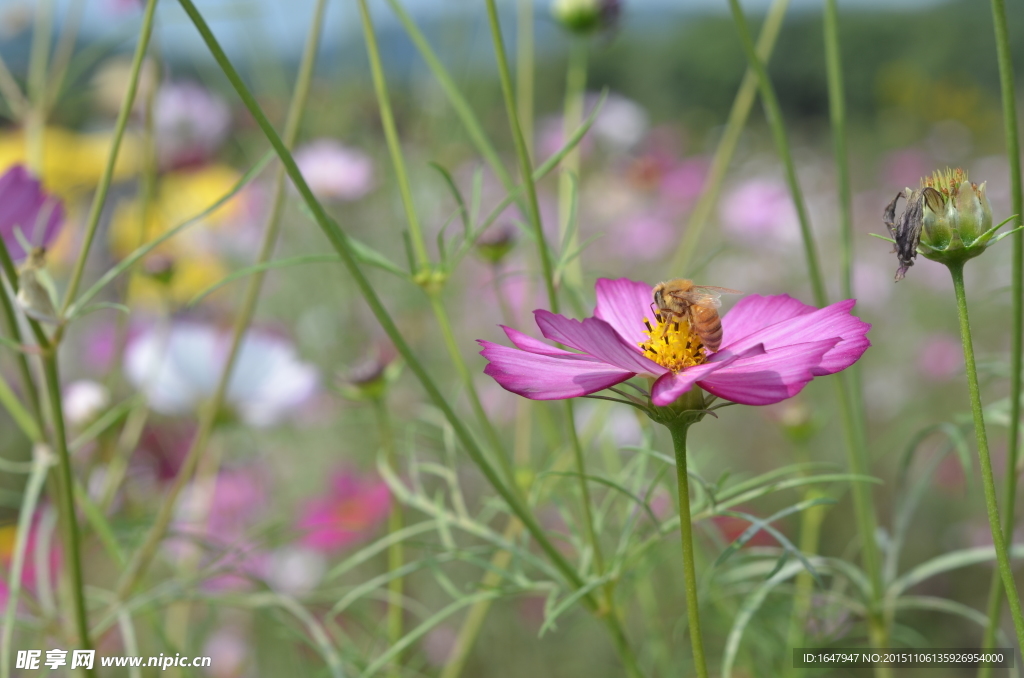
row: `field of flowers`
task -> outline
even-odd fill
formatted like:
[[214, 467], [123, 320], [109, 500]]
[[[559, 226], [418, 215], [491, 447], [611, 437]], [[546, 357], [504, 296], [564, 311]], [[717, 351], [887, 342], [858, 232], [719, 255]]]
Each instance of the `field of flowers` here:
[[919, 653], [990, 648], [1016, 658], [1016, 669], [969, 662], [932, 669], [942, 676], [1018, 676], [1024, 624], [1014, 569], [1024, 554], [1024, 526], [1017, 526], [1024, 290], [1020, 116], [1024, 70], [1024, 5], [999, 1], [878, 10], [856, 3], [763, 3], [764, 15], [733, 0], [706, 16], [633, 0], [484, 0], [442, 10], [411, 0], [304, 1], [289, 9], [307, 33], [293, 52], [261, 33], [263, 2], [41, 0], [0, 7], [0, 676], [149, 676], [157, 669], [104, 664], [112, 656], [174, 658], [168, 676], [691, 677], [918, 675], [901, 663], [795, 668], [793, 650]]

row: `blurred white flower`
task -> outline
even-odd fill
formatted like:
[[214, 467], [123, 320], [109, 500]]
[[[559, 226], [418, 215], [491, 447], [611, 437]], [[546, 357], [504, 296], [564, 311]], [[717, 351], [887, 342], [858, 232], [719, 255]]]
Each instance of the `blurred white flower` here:
[[294, 158], [303, 176], [310, 188], [317, 197], [338, 200], [356, 200], [367, 194], [373, 187], [373, 163], [371, 158], [362, 151], [344, 145], [332, 139], [323, 138], [311, 142], [297, 149], [294, 154]]
[[273, 588], [289, 595], [302, 596], [316, 588], [322, 580], [327, 568], [326, 555], [313, 549], [295, 546], [282, 548], [272, 554], [267, 578]]
[[[182, 321], [163, 333], [154, 328], [147, 329], [132, 339], [126, 351], [125, 371], [132, 384], [148, 397], [150, 407], [161, 414], [182, 415], [193, 411], [213, 395], [230, 346], [231, 335], [215, 326]], [[234, 409], [245, 423], [255, 426], [270, 426], [280, 421], [314, 393], [318, 382], [317, 371], [313, 366], [300, 361], [293, 346], [286, 339], [258, 330], [249, 330], [240, 348], [226, 395], [226, 404]]]
[[231, 109], [225, 100], [197, 84], [189, 81], [164, 83], [157, 92], [154, 107], [154, 122], [159, 158], [162, 166], [169, 167], [196, 164], [209, 159], [217, 151], [229, 132], [231, 121]]
[[[611, 94], [606, 100], [591, 129], [597, 139], [617, 151], [626, 151], [638, 144], [646, 135], [649, 125], [649, 117], [644, 108], [637, 103], [620, 95]], [[592, 95], [588, 104], [588, 109], [596, 105], [598, 98]]]
[[110, 405], [110, 394], [108, 389], [100, 383], [90, 380], [80, 380], [71, 383], [65, 387], [63, 395], [63, 404], [65, 419], [68, 425], [74, 427], [84, 425], [92, 420]]

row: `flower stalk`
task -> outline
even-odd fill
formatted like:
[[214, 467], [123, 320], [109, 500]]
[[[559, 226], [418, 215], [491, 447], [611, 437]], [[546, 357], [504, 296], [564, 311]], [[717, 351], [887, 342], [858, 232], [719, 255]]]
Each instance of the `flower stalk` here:
[[[1010, 608], [1019, 647], [1024, 647], [1024, 619], [999, 516], [994, 479], [989, 451], [968, 312], [963, 275], [963, 262], [948, 265], [953, 282], [964, 354], [970, 399], [977, 444], [987, 515], [996, 552], [998, 569]], [[1013, 474], [1016, 470], [1009, 466], [1006, 473]]]
[[[687, 416], [685, 413], [672, 421], [665, 424], [671, 433], [676, 461], [681, 542], [683, 559], [683, 569], [688, 621], [695, 670], [698, 678], [708, 678], [708, 673], [703, 645], [699, 608], [698, 588], [695, 567], [693, 541], [686, 448], [688, 430], [694, 421], [693, 415]], [[703, 401], [702, 395], [697, 396]]]
[[[1010, 366], [1010, 396], [1007, 465], [1005, 478], [1003, 532], [1005, 540], [1010, 541], [1014, 530], [1018, 474], [1017, 469], [1020, 446], [1020, 427], [1024, 346], [1024, 233], [1018, 232], [1013, 235], [1012, 248], [1011, 294], [1012, 298]], [[1003, 108], [1004, 131], [1009, 165], [1013, 212], [1019, 221], [1024, 213], [1024, 182], [1022, 178], [1021, 153], [1017, 116], [1013, 66], [1004, 0], [990, 0], [993, 20]], [[982, 648], [993, 648], [1003, 599], [999, 572], [992, 572], [987, 609], [988, 623], [983, 637]], [[979, 678], [986, 678], [991, 675], [991, 667], [983, 666], [979, 671]]]

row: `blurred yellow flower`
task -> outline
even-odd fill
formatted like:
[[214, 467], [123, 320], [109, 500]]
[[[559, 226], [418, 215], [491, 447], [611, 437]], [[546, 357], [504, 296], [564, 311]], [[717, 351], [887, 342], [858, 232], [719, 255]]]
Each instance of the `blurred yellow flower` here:
[[[226, 165], [210, 165], [196, 170], [173, 172], [161, 177], [153, 203], [144, 220], [141, 213], [142, 204], [139, 198], [120, 202], [114, 211], [109, 234], [111, 251], [118, 257], [125, 257], [141, 245], [149, 242], [203, 212], [232, 190], [242, 175]], [[144, 305], [158, 302], [168, 296], [174, 303], [183, 303], [225, 276], [228, 271], [220, 260], [211, 231], [229, 227], [242, 211], [242, 203], [236, 196], [198, 222], [155, 249], [154, 253], [170, 260], [169, 282], [165, 283], [150, 276], [138, 275], [133, 278], [129, 293], [130, 300]]]
[[[47, 127], [42, 137], [42, 168], [32, 168], [38, 172], [45, 188], [65, 199], [69, 200], [95, 188], [104, 169], [112, 142], [112, 132], [80, 133], [58, 127]], [[0, 173], [17, 164], [29, 164], [29, 151], [26, 136], [22, 130], [6, 130], [0, 133]], [[121, 145], [113, 179], [118, 180], [129, 177], [139, 170], [139, 146], [136, 138], [126, 134]]]

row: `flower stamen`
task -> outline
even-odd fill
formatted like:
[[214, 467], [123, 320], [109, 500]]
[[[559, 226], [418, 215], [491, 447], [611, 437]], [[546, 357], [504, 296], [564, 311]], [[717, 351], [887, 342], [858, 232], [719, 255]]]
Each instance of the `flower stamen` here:
[[643, 322], [648, 329], [643, 333], [650, 338], [639, 344], [646, 357], [673, 372], [679, 372], [686, 368], [705, 363], [707, 359], [702, 341], [691, 329], [688, 320], [667, 318], [658, 312], [655, 316], [656, 324], [652, 326], [651, 321], [645, 317]]

